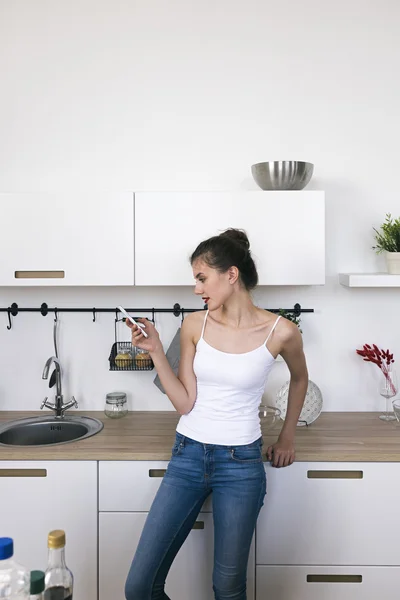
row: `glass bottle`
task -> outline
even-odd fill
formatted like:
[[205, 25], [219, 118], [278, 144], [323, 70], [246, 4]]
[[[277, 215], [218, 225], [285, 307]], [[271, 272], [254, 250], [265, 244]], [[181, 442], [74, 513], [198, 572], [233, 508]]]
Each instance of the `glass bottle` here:
[[127, 402], [127, 398], [125, 392], [113, 392], [106, 395], [105, 415], [111, 418], [120, 418], [126, 416], [128, 413]]
[[43, 595], [45, 587], [45, 573], [39, 570], [35, 570], [30, 572], [30, 600], [44, 600], [44, 595]]
[[73, 594], [73, 575], [66, 565], [65, 558], [65, 544], [66, 540], [64, 530], [52, 530], [48, 536], [48, 546], [49, 550], [48, 557], [48, 565], [45, 574], [45, 585], [44, 600], [72, 600]]
[[10, 600], [25, 600], [29, 599], [29, 580], [30, 582], [29, 572], [22, 566], [13, 560], [14, 548], [13, 538], [3, 537], [0, 540], [0, 598], [10, 598]]

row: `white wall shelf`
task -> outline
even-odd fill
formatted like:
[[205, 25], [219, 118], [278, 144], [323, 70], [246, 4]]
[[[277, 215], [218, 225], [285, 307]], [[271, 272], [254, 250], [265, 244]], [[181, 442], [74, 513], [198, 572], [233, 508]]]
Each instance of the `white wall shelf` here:
[[400, 275], [393, 275], [386, 273], [339, 273], [339, 281], [341, 285], [348, 287], [400, 287]]

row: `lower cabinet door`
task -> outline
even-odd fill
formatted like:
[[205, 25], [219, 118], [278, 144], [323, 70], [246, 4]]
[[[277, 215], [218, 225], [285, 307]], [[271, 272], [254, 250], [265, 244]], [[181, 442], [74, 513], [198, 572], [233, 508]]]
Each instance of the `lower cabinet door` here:
[[[125, 600], [124, 589], [126, 578], [148, 513], [100, 513], [99, 526], [99, 600]], [[213, 517], [211, 513], [200, 513], [195, 525], [175, 559], [166, 581], [166, 593], [174, 600], [214, 600], [212, 585], [213, 553]], [[255, 548], [253, 543], [249, 562], [248, 575], [248, 600], [254, 600], [255, 556]]]
[[98, 515], [97, 504], [97, 463], [93, 461], [0, 461], [0, 535], [14, 538], [15, 560], [22, 564], [29, 570], [46, 570], [48, 560], [47, 537], [50, 530], [63, 529], [66, 533], [66, 561], [74, 576], [74, 585], [73, 596], [74, 600], [97, 600], [97, 543], [98, 539], [97, 522]]
[[376, 600], [380, 598], [384, 600], [398, 600], [399, 594], [400, 567], [378, 567], [342, 566], [338, 567], [330, 566], [256, 566], [256, 600]]

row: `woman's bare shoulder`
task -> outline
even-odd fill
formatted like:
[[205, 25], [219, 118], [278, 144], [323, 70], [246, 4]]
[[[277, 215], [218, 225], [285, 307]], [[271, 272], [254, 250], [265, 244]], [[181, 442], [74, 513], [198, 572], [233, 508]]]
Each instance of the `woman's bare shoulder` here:
[[206, 312], [205, 310], [201, 310], [185, 315], [182, 325], [182, 334], [190, 336], [196, 343], [201, 334], [201, 330], [203, 325]]
[[276, 329], [277, 332], [282, 341], [286, 341], [297, 338], [298, 336], [302, 337], [301, 336], [298, 326], [296, 324], [282, 316], [278, 323]]
[[275, 331], [278, 337], [281, 337], [282, 340], [291, 338], [299, 333], [298, 326], [289, 320], [282, 316], [280, 318], [277, 314], [267, 310], [260, 309], [260, 315], [262, 312], [264, 318], [269, 326], [274, 326], [275, 322], [278, 321], [276, 326]]

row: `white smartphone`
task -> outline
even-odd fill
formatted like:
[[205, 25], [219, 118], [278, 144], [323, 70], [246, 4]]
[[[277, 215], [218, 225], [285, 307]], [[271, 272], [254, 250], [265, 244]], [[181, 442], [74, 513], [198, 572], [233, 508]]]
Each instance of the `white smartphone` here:
[[122, 306], [117, 306], [117, 309], [122, 313], [123, 313], [126, 318], [133, 324], [137, 325], [141, 330], [144, 337], [146, 338], [149, 336], [148, 335], [144, 330], [145, 325], [139, 323], [134, 320], [127, 312]]

